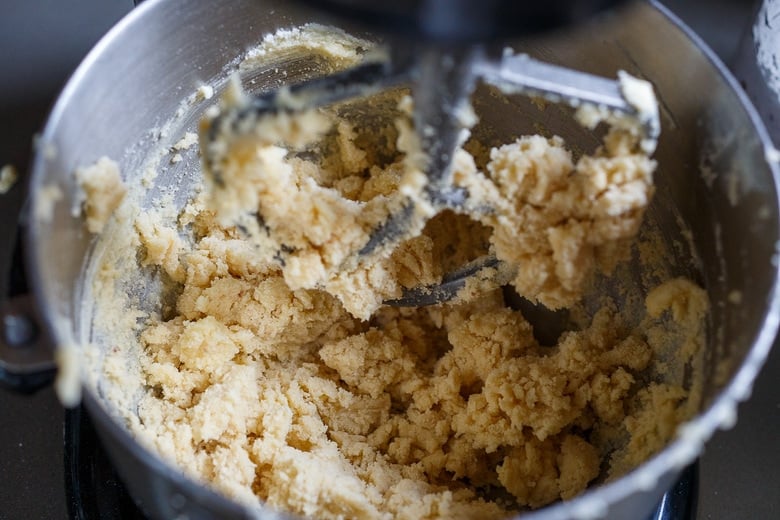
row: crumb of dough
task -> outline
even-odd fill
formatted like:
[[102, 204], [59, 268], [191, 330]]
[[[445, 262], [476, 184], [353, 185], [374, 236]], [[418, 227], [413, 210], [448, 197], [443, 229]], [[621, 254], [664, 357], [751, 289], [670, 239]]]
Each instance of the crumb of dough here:
[[690, 328], [700, 327], [709, 309], [709, 301], [705, 291], [688, 279], [684, 278], [678, 278], [666, 282], [653, 289], [647, 296], [646, 304], [649, 315], [655, 317], [666, 311], [670, 311], [675, 322]]
[[743, 295], [741, 291], [737, 290], [732, 290], [728, 293], [727, 298], [728, 302], [734, 305], [740, 305], [743, 300]]
[[202, 85], [196, 90], [196, 95], [199, 100], [208, 100], [212, 98], [214, 93], [214, 88], [208, 85]]
[[18, 176], [16, 169], [13, 165], [4, 165], [0, 170], [0, 194], [4, 194], [8, 192], [13, 186], [16, 183]]
[[185, 150], [190, 148], [198, 142], [198, 134], [191, 132], [186, 132], [183, 137], [172, 146], [172, 149], [178, 152]]
[[117, 163], [106, 157], [102, 157], [91, 166], [77, 169], [75, 173], [76, 180], [83, 191], [85, 195], [84, 209], [86, 226], [89, 231], [96, 234], [101, 232], [108, 220], [123, 200], [126, 193], [126, 188], [122, 180]]
[[80, 363], [79, 362], [80, 350], [75, 344], [60, 344], [55, 352], [55, 359], [58, 369], [56, 378], [54, 383], [54, 387], [58, 397], [63, 406], [68, 407], [75, 407], [80, 403], [81, 397]]
[[183, 245], [176, 230], [160, 225], [149, 213], [142, 213], [135, 219], [135, 227], [144, 248], [145, 256], [143, 263], [161, 266], [166, 273], [170, 276], [172, 280], [180, 281], [184, 280], [183, 268], [180, 263], [179, 258]]
[[41, 222], [49, 222], [52, 220], [56, 203], [64, 198], [63, 193], [59, 186], [52, 184], [47, 184], [42, 186], [35, 196], [36, 200], [35, 218]]
[[34, 150], [41, 152], [44, 158], [48, 160], [52, 161], [56, 159], [58, 154], [58, 149], [56, 145], [50, 141], [46, 141], [40, 136], [42, 135], [36, 133], [33, 137], [33, 146]]
[[[328, 269], [346, 260], [345, 250], [368, 231], [352, 224], [359, 209], [387, 210], [385, 197], [399, 190], [420, 193], [419, 153], [407, 119], [394, 116], [386, 127], [364, 129], [321, 111], [302, 115], [311, 125], [276, 117], [263, 135], [284, 135], [288, 147], [275, 142], [241, 143], [227, 157], [218, 198], [209, 185], [185, 207], [175, 225], [151, 210], [117, 224], [136, 238], [123, 258], [133, 258], [132, 267], [160, 274], [171, 301], [160, 313], [131, 316], [140, 329], [137, 352], [115, 344], [100, 357], [101, 369], [111, 382], [100, 390], [123, 414], [136, 437], [193, 478], [244, 504], [325, 519], [501, 518], [576, 496], [595, 481], [627, 472], [663, 447], [698, 405], [690, 390], [672, 382], [647, 382], [667, 349], [689, 360], [702, 350], [708, 304], [705, 291], [687, 279], [670, 279], [649, 292], [639, 322], [609, 299], [550, 346], [539, 345], [526, 315], [508, 306], [501, 290], [471, 289], [469, 297], [429, 308], [382, 307], [383, 299], [407, 287], [438, 282], [445, 271], [493, 251], [517, 270], [509, 277], [522, 295], [551, 307], [569, 306], [580, 298], [593, 271], [609, 272], [624, 257], [652, 194], [652, 161], [639, 150], [635, 135], [620, 131], [608, 133], [600, 151], [575, 162], [561, 139], [530, 136], [490, 150], [486, 168], [477, 168], [473, 155], [459, 149], [454, 161], [456, 183], [469, 189], [474, 207], [487, 200], [496, 212], [452, 211], [420, 215], [420, 230], [396, 248], [366, 265], [353, 265], [327, 277]], [[286, 231], [298, 254], [266, 250], [256, 213], [262, 203], [266, 220]], [[268, 59], [274, 41], [286, 52], [306, 44], [306, 28], [270, 36], [255, 58]], [[116, 279], [122, 272], [112, 264], [98, 270], [102, 296], [115, 304], [126, 297]], [[331, 34], [323, 53], [348, 61], [355, 58], [354, 40], [340, 41]], [[108, 329], [119, 320], [97, 305], [93, 326]], [[388, 146], [380, 152], [368, 145], [378, 138]], [[127, 370], [128, 351], [139, 364]]]

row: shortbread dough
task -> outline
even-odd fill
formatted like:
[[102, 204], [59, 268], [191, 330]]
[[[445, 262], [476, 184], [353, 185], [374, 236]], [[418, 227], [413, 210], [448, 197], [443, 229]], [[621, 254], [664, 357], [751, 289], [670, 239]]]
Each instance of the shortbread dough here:
[[[663, 379], [664, 365], [674, 358], [679, 366], [693, 360], [702, 351], [708, 302], [704, 289], [684, 278], [669, 278], [650, 292], [637, 317], [605, 297], [595, 314], [575, 311], [595, 278], [611, 272], [627, 255], [652, 194], [653, 161], [640, 148], [635, 136], [615, 129], [605, 136], [604, 147], [575, 160], [560, 137], [526, 136], [490, 150], [488, 163], [482, 169], [464, 148], [457, 152], [455, 182], [468, 188], [474, 208], [488, 201], [495, 212], [460, 214], [446, 210], [428, 220], [420, 234], [369, 265], [359, 265], [342, 277], [311, 269], [343, 253], [357, 210], [415, 180], [405, 129], [393, 123], [384, 130], [390, 148], [380, 153], [352, 123], [333, 112], [312, 114], [324, 120], [320, 154], [294, 153], [278, 143], [258, 142], [238, 156], [233, 179], [240, 184], [212, 199], [214, 191], [201, 190], [174, 221], [148, 209], [135, 211], [130, 200], [101, 238], [93, 291], [97, 343], [107, 343], [87, 357], [100, 370], [99, 390], [141, 442], [197, 480], [250, 507], [262, 504], [312, 518], [504, 518], [517, 512], [578, 496], [590, 484], [618, 477], [663, 447], [700, 403], [684, 381]], [[575, 317], [553, 345], [540, 344], [524, 314], [506, 304], [502, 290], [477, 291], [470, 298], [419, 309], [382, 306], [404, 288], [438, 281], [445, 272], [490, 251], [519, 267], [512, 283], [521, 296], [552, 308], [569, 307]], [[234, 218], [257, 203], [270, 204], [290, 226], [301, 226], [311, 250], [300, 261], [281, 263], [260, 248]], [[152, 274], [166, 296], [155, 310], [134, 308], [126, 298], [128, 271], [121, 262], [138, 259], [141, 272]], [[95, 231], [120, 191], [88, 189], [88, 226]], [[286, 52], [293, 46], [288, 38], [308, 38], [305, 28], [267, 39], [263, 57], [272, 54], [274, 41]], [[138, 341], [109, 341], [112, 323], [138, 333]], [[354, 41], [345, 39], [338, 60], [350, 62], [343, 53]], [[110, 205], [93, 198], [111, 193]], [[228, 205], [226, 192], [243, 198]], [[250, 168], [266, 168], [256, 176]]]

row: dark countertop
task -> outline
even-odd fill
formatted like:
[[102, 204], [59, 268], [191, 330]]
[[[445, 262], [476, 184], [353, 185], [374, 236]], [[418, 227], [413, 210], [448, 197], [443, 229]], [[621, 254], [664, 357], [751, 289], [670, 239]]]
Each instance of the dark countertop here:
[[[15, 215], [23, 201], [25, 189], [23, 181], [32, 151], [32, 136], [41, 129], [54, 100], [70, 75], [88, 51], [109, 28], [134, 6], [130, 0], [70, 0], [66, 3], [54, 0], [4, 2], [0, 19], [0, 68], [3, 72], [0, 84], [0, 165], [13, 164], [19, 170], [20, 180], [9, 193], [0, 196], [0, 227], [17, 220]], [[63, 439], [64, 412], [52, 389], [47, 388], [31, 396], [20, 396], [0, 389], [0, 519], [54, 519], [67, 518], [63, 463], [64, 456]]]
[[[71, 0], [66, 4], [52, 0], [37, 0], [29, 2], [7, 2], [0, 17], [0, 65], [4, 77], [0, 84], [0, 165], [13, 164], [24, 174], [31, 151], [32, 135], [40, 129], [53, 100], [69, 75], [89, 49], [105, 31], [133, 6], [131, 0]], [[752, 399], [739, 409], [739, 422], [732, 431], [719, 432], [707, 446], [701, 461], [701, 482], [698, 519], [780, 518], [780, 388], [780, 347], [776, 347], [756, 383]], [[62, 433], [63, 411], [50, 388], [31, 396], [19, 396], [0, 389], [0, 519], [31, 518], [63, 518], [67, 514], [64, 489]], [[732, 59], [744, 28], [748, 26], [752, 10], [749, 3], [737, 0], [697, 1], [667, 0], [667, 4], [698, 32], [727, 63]], [[10, 214], [21, 202], [24, 190], [21, 182], [9, 194], [0, 196], [0, 223], [12, 221]]]

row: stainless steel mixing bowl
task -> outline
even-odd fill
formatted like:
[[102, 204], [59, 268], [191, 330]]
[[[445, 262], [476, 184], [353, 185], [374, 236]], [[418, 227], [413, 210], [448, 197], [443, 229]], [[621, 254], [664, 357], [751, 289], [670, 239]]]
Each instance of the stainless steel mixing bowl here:
[[[582, 518], [587, 517], [638, 518], [648, 513], [679, 472], [697, 456], [705, 442], [717, 428], [734, 424], [736, 403], [749, 397], [751, 385], [774, 339], [778, 324], [777, 249], [778, 237], [778, 173], [763, 126], [730, 75], [702, 42], [661, 6], [651, 2], [639, 2], [584, 28], [522, 44], [522, 49], [542, 59], [613, 78], [618, 68], [653, 81], [661, 104], [663, 130], [658, 149], [658, 192], [649, 216], [673, 239], [681, 237], [680, 220], [689, 227], [701, 268], [698, 272], [684, 272], [703, 284], [713, 302], [705, 360], [704, 398], [701, 411], [664, 450], [622, 478], [592, 488], [580, 497], [528, 514], [533, 519]], [[175, 116], [182, 98], [205, 82], [224, 87], [226, 65], [273, 30], [318, 19], [312, 12], [294, 10], [283, 0], [148, 0], [114, 28], [85, 59], [60, 96], [40, 140], [31, 182], [30, 271], [40, 309], [57, 345], [78, 343], [88, 337], [81, 303], [83, 274], [93, 239], [70, 211], [78, 202], [72, 171], [105, 155], [116, 158], [131, 183], [150, 149], [164, 144], [152, 130], [170, 120], [178, 121], [170, 135], [195, 126], [201, 107]], [[137, 444], [98, 393], [85, 386], [84, 399], [107, 448], [136, 501], [153, 518], [226, 518], [251, 516], [249, 511], [188, 479]], [[550, 110], [532, 115], [528, 104], [519, 101], [492, 119], [497, 132], [513, 134], [536, 129], [527, 118], [539, 118], [546, 128], [589, 147], [594, 139], [569, 125], [566, 113]], [[47, 203], [42, 194], [52, 186], [58, 186], [64, 196], [55, 205], [52, 219], [39, 218]], [[196, 170], [182, 166], [183, 182], [173, 173], [161, 175], [156, 186], [191, 182]], [[182, 204], [189, 192], [182, 188], [176, 202]], [[263, 85], [263, 74], [254, 76]]]

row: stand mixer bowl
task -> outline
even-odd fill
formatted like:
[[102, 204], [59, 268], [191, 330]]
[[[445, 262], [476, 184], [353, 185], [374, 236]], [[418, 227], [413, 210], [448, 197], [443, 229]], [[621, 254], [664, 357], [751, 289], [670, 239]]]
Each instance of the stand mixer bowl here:
[[[549, 62], [612, 78], [619, 68], [653, 81], [661, 108], [662, 131], [655, 157], [659, 163], [656, 198], [649, 214], [662, 229], [678, 230], [680, 219], [689, 228], [702, 271], [696, 275], [712, 302], [702, 409], [667, 447], [633, 471], [609, 483], [595, 486], [579, 497], [529, 513], [524, 518], [543, 520], [570, 518], [637, 518], [647, 514], [716, 429], [734, 424], [736, 404], [749, 397], [751, 385], [774, 340], [780, 314], [777, 283], [778, 199], [778, 171], [764, 127], [730, 75], [700, 40], [659, 4], [639, 1], [608, 17], [565, 33], [511, 44], [516, 48]], [[89, 55], [62, 92], [42, 135], [32, 174], [32, 217], [29, 228], [30, 272], [38, 301], [52, 337], [58, 345], [78, 344], [88, 339], [89, 329], [81, 302], [85, 269], [91, 253], [92, 238], [71, 211], [79, 202], [72, 172], [104, 155], [117, 159], [124, 173], [139, 172], [149, 150], [160, 145], [153, 129], [176, 117], [182, 95], [208, 83], [218, 90], [226, 84], [225, 66], [276, 29], [319, 20], [319, 15], [278, 0], [148, 0], [112, 30]], [[190, 479], [143, 447], [128, 432], [115, 411], [88, 383], [84, 385], [84, 400], [105, 445], [128, 489], [146, 514], [154, 518], [247, 518], [255, 514]], [[537, 133], [530, 117], [540, 117], [522, 104], [494, 117], [497, 134]], [[595, 143], [581, 129], [577, 135], [565, 114], [549, 110], [543, 114], [545, 128], [584, 145]], [[39, 218], [51, 201], [42, 196], [56, 185], [64, 196], [54, 204], [52, 219]], [[196, 125], [201, 112], [195, 111], [179, 118], [181, 129]], [[183, 204], [191, 192], [181, 188], [174, 203]], [[742, 294], [740, 305], [731, 305], [729, 295]], [[182, 171], [185, 185], [197, 171]], [[281, 514], [264, 510], [262, 518], [275, 518]], [[678, 238], [679, 231], [670, 231], [670, 239]], [[161, 184], [174, 178], [161, 176]]]

